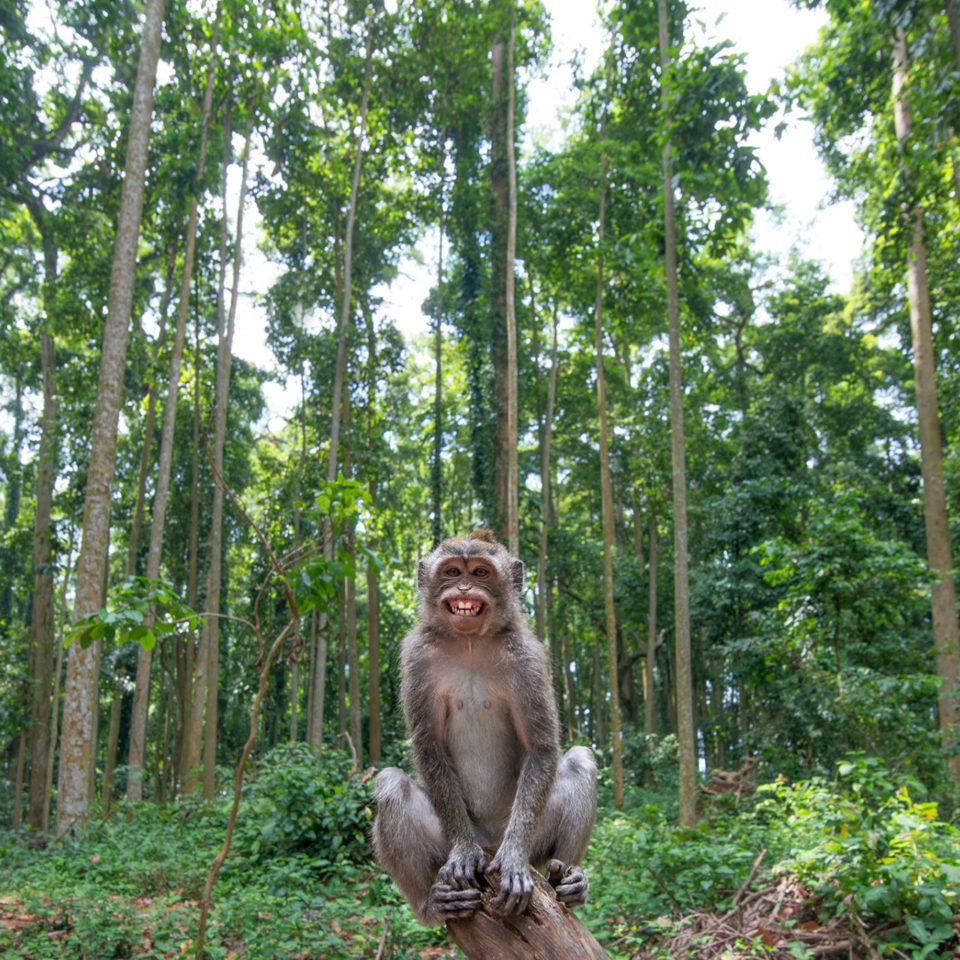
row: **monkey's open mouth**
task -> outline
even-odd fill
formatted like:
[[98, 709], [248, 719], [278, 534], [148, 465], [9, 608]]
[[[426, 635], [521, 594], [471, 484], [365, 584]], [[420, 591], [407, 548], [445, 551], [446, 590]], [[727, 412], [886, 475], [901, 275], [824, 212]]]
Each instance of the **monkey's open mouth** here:
[[483, 603], [475, 600], [463, 599], [459, 600], [448, 601], [448, 605], [451, 612], [455, 615], [473, 617], [478, 616], [483, 607]]

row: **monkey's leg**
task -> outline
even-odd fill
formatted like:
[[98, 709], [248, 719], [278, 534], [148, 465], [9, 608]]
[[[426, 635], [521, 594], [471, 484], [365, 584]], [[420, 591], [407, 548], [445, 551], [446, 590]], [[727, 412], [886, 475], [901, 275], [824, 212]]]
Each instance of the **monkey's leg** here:
[[386, 868], [405, 896], [420, 920], [427, 925], [436, 925], [451, 919], [469, 918], [480, 906], [480, 891], [473, 889], [457, 889], [446, 883], [436, 882], [438, 871], [448, 858], [450, 848], [430, 799], [422, 787], [397, 768], [386, 768], [377, 776], [374, 791], [376, 813], [373, 825], [373, 841], [378, 861]]
[[585, 747], [578, 746], [570, 749], [561, 759], [550, 795], [537, 827], [530, 858], [535, 866], [547, 865], [549, 882], [554, 886], [559, 901], [571, 906], [584, 903], [587, 897], [588, 879], [579, 865], [586, 851], [596, 814], [596, 789], [597, 767], [592, 751]]

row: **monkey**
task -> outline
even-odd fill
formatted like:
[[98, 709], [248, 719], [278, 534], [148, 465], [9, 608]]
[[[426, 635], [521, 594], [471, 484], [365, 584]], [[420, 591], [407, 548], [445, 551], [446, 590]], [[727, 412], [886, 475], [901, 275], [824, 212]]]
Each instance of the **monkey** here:
[[591, 749], [575, 745], [560, 758], [558, 717], [547, 653], [525, 623], [521, 607], [525, 567], [487, 530], [475, 530], [466, 538], [448, 538], [418, 564], [418, 621], [403, 641], [401, 651], [401, 699], [419, 783], [395, 767], [382, 769], [375, 781], [372, 837], [376, 856], [396, 882], [420, 921], [428, 926], [472, 916], [481, 907], [480, 878], [499, 873], [499, 886], [492, 903], [494, 911], [505, 916], [525, 910], [533, 890], [530, 865], [547, 868], [547, 878], [560, 902], [570, 907], [586, 902], [588, 881], [581, 866], [596, 815], [596, 763]]

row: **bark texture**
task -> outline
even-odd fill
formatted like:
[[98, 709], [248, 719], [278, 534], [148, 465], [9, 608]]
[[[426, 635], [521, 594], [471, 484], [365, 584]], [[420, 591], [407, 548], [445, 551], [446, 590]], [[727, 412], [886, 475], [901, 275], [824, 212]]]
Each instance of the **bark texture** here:
[[54, 435], [57, 413], [55, 385], [55, 347], [53, 338], [47, 328], [41, 333], [41, 359], [43, 386], [43, 407], [37, 471], [37, 498], [35, 514], [33, 560], [34, 568], [34, 590], [31, 629], [31, 644], [33, 648], [33, 680], [30, 740], [30, 772], [28, 824], [31, 830], [44, 830], [45, 791], [50, 737], [51, 693], [55, 640], [54, 589], [51, 541], [51, 509], [55, 470], [56, 445]]
[[[203, 620], [201, 648], [206, 654], [206, 710], [204, 730], [203, 795], [209, 801], [213, 800], [215, 792], [215, 762], [217, 737], [219, 642], [219, 614], [222, 558], [223, 485], [217, 480], [213, 493], [205, 601], [208, 614]], [[239, 296], [239, 280], [242, 261], [243, 213], [246, 197], [250, 144], [249, 130], [245, 139], [237, 213], [230, 306], [225, 327], [221, 327], [217, 353], [215, 431], [213, 454], [214, 474], [222, 475], [232, 361], [232, 350]]]
[[[957, 698], [960, 675], [960, 650], [958, 646], [958, 620], [950, 534], [943, 477], [943, 453], [940, 427], [929, 290], [927, 276], [922, 207], [915, 204], [903, 211], [910, 240], [907, 255], [907, 279], [923, 489], [924, 516], [928, 564], [936, 576], [932, 589], [932, 612], [936, 671], [941, 682], [938, 697], [938, 712], [943, 746], [955, 781], [960, 782], [960, 757], [957, 753], [960, 719]], [[895, 123], [898, 146], [904, 156], [911, 129], [911, 116], [905, 88], [908, 77], [908, 55], [904, 29], [898, 28], [893, 43], [893, 94]]]
[[557, 902], [551, 887], [542, 875], [533, 871], [535, 887], [528, 907], [522, 915], [503, 918], [496, 915], [490, 905], [495, 894], [488, 885], [482, 892], [483, 909], [468, 920], [451, 921], [446, 924], [451, 937], [469, 960], [604, 960], [609, 957], [575, 914]]
[[[679, 792], [679, 820], [683, 826], [693, 826], [696, 821], [696, 759], [690, 636], [685, 446], [677, 268], [676, 232], [672, 175], [671, 146], [668, 140], [662, 150], [666, 282], [669, 335], [669, 367], [674, 529], [676, 679], [677, 728], [680, 773]], [[664, 108], [668, 103], [665, 77], [669, 64], [669, 51], [666, 0], [658, 0], [659, 41], [661, 62], [661, 95]]]
[[505, 395], [506, 413], [506, 509], [507, 545], [512, 556], [519, 556], [518, 444], [517, 325], [515, 298], [515, 262], [517, 219], [517, 181], [514, 138], [515, 112], [515, 84], [514, 67], [515, 23], [511, 18], [506, 60], [507, 113], [506, 118], [506, 143], [508, 178], [508, 216], [505, 265], [505, 311], [507, 351]]
[[[603, 252], [605, 222], [607, 159], [604, 151], [600, 160], [597, 279], [595, 305], [595, 355], [597, 390], [603, 552], [603, 584], [605, 623], [608, 653], [610, 728], [612, 740], [612, 762], [614, 785], [614, 806], [621, 810], [623, 799], [623, 776], [621, 746], [621, 726], [616, 618], [614, 604], [613, 560], [612, 556], [614, 535], [613, 501], [610, 465], [603, 357]], [[607, 116], [607, 103], [605, 99], [600, 136], [602, 141], [605, 136]], [[605, 97], [609, 98], [609, 79]]]
[[508, 522], [509, 432], [507, 391], [508, 373], [506, 268], [509, 225], [509, 167], [507, 141], [506, 45], [501, 35], [491, 45], [490, 168], [490, 350], [493, 368], [493, 396], [495, 415], [493, 462], [494, 515], [491, 519], [499, 541], [508, 542]]
[[[82, 535], [75, 594], [75, 618], [83, 617], [98, 610], [104, 586], [108, 543], [110, 503], [115, 464], [117, 425], [121, 402], [138, 241], [144, 194], [145, 171], [164, 8], [164, 0], [148, 0], [145, 10], [141, 48], [132, 106], [125, 167], [100, 364], [97, 399], [91, 432]], [[72, 643], [68, 659], [61, 747], [56, 832], [60, 837], [85, 820], [89, 808], [88, 771], [95, 746], [92, 736], [98, 693], [95, 648]]]

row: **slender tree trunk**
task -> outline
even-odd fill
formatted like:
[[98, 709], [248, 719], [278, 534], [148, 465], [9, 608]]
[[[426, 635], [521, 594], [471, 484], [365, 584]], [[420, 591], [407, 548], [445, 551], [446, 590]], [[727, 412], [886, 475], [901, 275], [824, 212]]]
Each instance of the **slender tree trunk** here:
[[[206, 636], [200, 646], [206, 650], [207, 664], [206, 711], [204, 739], [203, 795], [210, 802], [215, 796], [215, 764], [217, 733], [218, 693], [219, 613], [222, 551], [223, 488], [218, 480], [214, 486], [205, 602], [210, 615], [204, 619], [202, 630]], [[242, 262], [243, 214], [246, 197], [250, 148], [252, 133], [249, 127], [245, 138], [237, 212], [230, 307], [225, 330], [221, 330], [217, 361], [215, 436], [213, 455], [214, 472], [222, 475], [232, 357], [232, 348], [239, 297], [239, 281]]]
[[[368, 558], [366, 575], [369, 689], [369, 763], [377, 763], [381, 761], [381, 734], [379, 672], [379, 596], [378, 573], [375, 564]], [[376, 487], [372, 479], [369, 486], [371, 503], [375, 503]], [[373, 549], [377, 545], [375, 541], [370, 545]]]
[[311, 691], [311, 700], [308, 716], [310, 723], [309, 729], [310, 735], [309, 742], [319, 747], [323, 741], [323, 728], [325, 705], [326, 673], [326, 664], [328, 652], [327, 617], [321, 625], [317, 611], [311, 611], [311, 649], [313, 653]]
[[[160, 446], [156, 491], [154, 497], [146, 572], [148, 580], [158, 579], [161, 571], [163, 535], [172, 464], [172, 453], [179, 385], [193, 266], [198, 218], [198, 199], [195, 195], [191, 201], [185, 246], [177, 315]], [[127, 797], [133, 801], [142, 801], [142, 781], [144, 762], [147, 713], [149, 699], [152, 650], [140, 646], [131, 722], [128, 762]], [[203, 176], [212, 108], [212, 98], [218, 30], [218, 23], [214, 29], [212, 54], [214, 58], [209, 70], [202, 109], [200, 148], [197, 169], [197, 184]]]
[[[671, 149], [669, 141], [662, 148], [666, 282], [670, 351], [670, 407], [673, 474], [676, 672], [677, 731], [679, 750], [679, 822], [686, 827], [696, 823], [696, 757], [690, 641], [685, 454], [683, 410], [682, 364], [680, 346], [676, 237]], [[665, 83], [669, 62], [669, 51], [666, 0], [658, 0], [659, 38], [661, 65], [661, 98], [664, 109], [668, 108], [669, 98]]]
[[[187, 605], [192, 611], [197, 609], [199, 570], [199, 480], [201, 352], [200, 347], [200, 318], [198, 312], [195, 318], [193, 428], [190, 498], [190, 527], [188, 549]], [[196, 653], [196, 638], [191, 634], [184, 643], [177, 645], [176, 666], [177, 673], [178, 725], [175, 748], [178, 789], [184, 788], [189, 779], [189, 766], [191, 752], [186, 744], [190, 729]]]
[[437, 546], [442, 541], [442, 469], [443, 421], [442, 340], [443, 306], [443, 265], [445, 156], [441, 155], [439, 242], [437, 272], [437, 301], [434, 338], [435, 380], [434, 389], [434, 432], [433, 457], [431, 468], [433, 544]]
[[[346, 625], [347, 659], [349, 674], [349, 721], [351, 737], [362, 767], [363, 749], [361, 723], [360, 680], [356, 603], [356, 582], [354, 578], [348, 578], [346, 582]], [[349, 551], [355, 566], [355, 549], [353, 543], [353, 534], [351, 530]]]
[[507, 93], [506, 143], [508, 168], [508, 225], [506, 243], [505, 287], [507, 356], [506, 381], [507, 478], [506, 483], [507, 543], [511, 556], [519, 556], [518, 424], [517, 359], [517, 331], [514, 272], [517, 223], [517, 184], [514, 139], [515, 113], [515, 82], [514, 69], [515, 19], [512, 12], [507, 49], [506, 79]]
[[[960, 680], [960, 650], [958, 646], [958, 621], [950, 535], [943, 478], [942, 439], [940, 429], [930, 300], [927, 277], [922, 208], [915, 203], [904, 210], [904, 220], [911, 239], [907, 254], [907, 276], [923, 486], [924, 514], [928, 563], [936, 578], [932, 586], [932, 609], [935, 663], [940, 682], [938, 708], [942, 742], [954, 780], [960, 783], [960, 755], [957, 750], [960, 733], [960, 710], [957, 705], [958, 684]], [[905, 158], [907, 141], [911, 132], [911, 117], [906, 95], [908, 61], [905, 31], [898, 27], [893, 44], [893, 94], [895, 123], [898, 146]]]
[[499, 540], [509, 543], [509, 438], [507, 298], [507, 281], [506, 274], [509, 227], [509, 165], [507, 141], [507, 118], [506, 45], [502, 35], [498, 34], [491, 43], [490, 140], [490, 351], [493, 369], [494, 441], [493, 452], [493, 509], [492, 524]]
[[[37, 470], [37, 495], [35, 515], [33, 559], [34, 567], [34, 588], [31, 624], [31, 642], [34, 652], [30, 744], [31, 761], [28, 824], [31, 830], [41, 830], [43, 818], [50, 725], [50, 696], [55, 644], [54, 577], [51, 543], [51, 508], [55, 472], [56, 445], [54, 433], [57, 415], [57, 402], [55, 388], [55, 344], [48, 328], [41, 332], [41, 360], [43, 387], [43, 408]], [[52, 248], [49, 255], [45, 249], [45, 282], [44, 287], [48, 323], [53, 303], [53, 290], [47, 291], [54, 278], [56, 270], [56, 251]]]
[[644, 734], [653, 735], [658, 732], [654, 669], [657, 645], [657, 554], [658, 542], [656, 509], [651, 502], [649, 521], [649, 615], [647, 643], [644, 672]]
[[[337, 639], [337, 676], [338, 698], [338, 738], [347, 732], [348, 726], [347, 687], [346, 620], [346, 603], [344, 598], [339, 604], [339, 617]], [[346, 582], [343, 583], [344, 597], [346, 593]]]
[[159, 318], [159, 327], [153, 348], [151, 367], [151, 380], [148, 392], [148, 400], [138, 477], [137, 493], [128, 549], [126, 572], [128, 577], [134, 576], [136, 572], [142, 522], [145, 509], [145, 498], [156, 419], [158, 373], [158, 359], [163, 343], [169, 305], [172, 298], [174, 273], [176, 258], [176, 245], [171, 243], [168, 261], [164, 289]]
[[57, 634], [58, 638], [56, 660], [52, 681], [53, 685], [51, 701], [51, 727], [47, 753], [46, 770], [40, 831], [44, 836], [49, 833], [49, 820], [59, 721], [60, 682], [62, 671], [64, 652], [63, 642], [65, 633], [66, 611], [66, 593], [72, 571], [73, 552], [75, 545], [76, 526], [71, 518], [70, 525], [70, 535], [65, 568], [59, 599], [59, 623]]
[[557, 314], [554, 310], [552, 324], [550, 374], [549, 372], [547, 403], [540, 442], [540, 473], [542, 497], [542, 509], [540, 521], [537, 573], [536, 621], [538, 637], [542, 643], [545, 639], [546, 627], [546, 613], [549, 588], [547, 568], [549, 533], [552, 521], [551, 510], [551, 470], [550, 463], [552, 439], [552, 428], [555, 404], [558, 362], [557, 327]]
[[[148, 0], [145, 10], [141, 48], [128, 133], [127, 151], [101, 356], [97, 399], [92, 427], [81, 546], [75, 594], [75, 616], [79, 619], [98, 610], [104, 580], [119, 410], [122, 399], [125, 362], [144, 189], [144, 181], [164, 4], [162, 0]], [[87, 772], [95, 745], [90, 737], [97, 696], [96, 652], [93, 646], [85, 649], [72, 643], [68, 659], [57, 808], [57, 836], [61, 836], [86, 820], [88, 809]]]
[[[220, 382], [225, 370], [229, 379], [233, 352], [228, 348], [224, 354], [226, 339], [226, 278], [229, 235], [227, 219], [227, 195], [229, 166], [233, 158], [232, 145], [232, 99], [229, 93], [224, 110], [224, 131], [221, 176], [221, 214], [218, 265], [217, 310], [218, 347], [215, 385], [214, 450], [215, 473], [212, 500], [210, 536], [208, 542], [208, 562], [205, 586], [205, 604], [209, 614], [201, 624], [201, 649], [205, 650], [206, 664], [205, 714], [203, 732], [203, 797], [211, 803], [215, 795], [215, 767], [219, 677], [219, 605], [222, 564], [222, 529], [223, 491], [215, 472], [222, 471], [222, 446], [225, 440], [226, 412], [229, 383], [225, 392]], [[224, 412], [222, 433], [220, 411]], [[242, 237], [238, 229], [237, 241]]]
[[[345, 390], [347, 335], [351, 317], [353, 237], [363, 156], [363, 143], [365, 135], [372, 71], [373, 39], [372, 21], [373, 13], [372, 7], [366, 20], [366, 44], [364, 85], [362, 94], [343, 252], [342, 283], [336, 364], [334, 376], [330, 441], [327, 463], [327, 483], [333, 483], [337, 477], [342, 409]], [[315, 744], [319, 745], [322, 739], [322, 713], [324, 698], [327, 617], [323, 616], [320, 621], [315, 656], [316, 667], [312, 700], [314, 713], [310, 726]], [[334, 540], [328, 521], [325, 532], [324, 555], [328, 563], [333, 560]], [[343, 672], [341, 668], [338, 678], [341, 694], [343, 690]]]
[[[614, 535], [613, 502], [610, 469], [603, 355], [603, 247], [604, 240], [607, 166], [606, 150], [602, 148], [600, 164], [597, 277], [595, 303], [595, 358], [597, 390], [603, 553], [603, 585], [610, 696], [610, 720], [612, 740], [612, 762], [614, 785], [614, 807], [619, 810], [623, 802], [623, 776], [621, 746], [621, 727], [616, 620], [614, 602], [613, 559], [612, 555]], [[601, 144], [605, 137], [610, 82], [609, 78], [610, 66], [608, 54], [608, 79], [600, 134]]]
[[[351, 314], [353, 236], [363, 154], [363, 141], [365, 136], [372, 67], [373, 37], [371, 13], [368, 17], [364, 85], [361, 102], [361, 106], [344, 244], [343, 265], [343, 285], [338, 332], [338, 342], [333, 394], [332, 417], [327, 475], [328, 482], [333, 482], [337, 475], [338, 452], [341, 421], [341, 410], [345, 388], [347, 335]], [[328, 549], [332, 551], [332, 540], [328, 538]]]
[[18, 736], [18, 742], [12, 817], [12, 829], [14, 833], [18, 833], [21, 825], [25, 759], [27, 739], [25, 726], [21, 726]]

